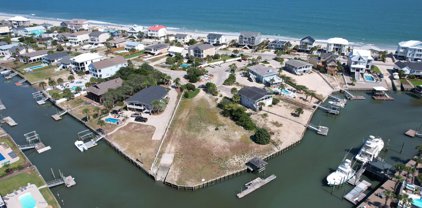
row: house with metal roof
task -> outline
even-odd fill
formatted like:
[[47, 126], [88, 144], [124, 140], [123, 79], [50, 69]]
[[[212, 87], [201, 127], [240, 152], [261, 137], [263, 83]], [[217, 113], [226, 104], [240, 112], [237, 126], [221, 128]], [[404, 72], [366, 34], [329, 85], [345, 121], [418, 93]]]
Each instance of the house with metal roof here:
[[404, 61], [400, 61], [395, 63], [395, 69], [397, 70], [404, 71], [402, 72], [406, 75], [414, 75], [422, 78], [422, 62], [414, 62]]
[[347, 40], [343, 38], [335, 37], [327, 40], [327, 43], [326, 52], [332, 52], [334, 53], [343, 55], [347, 53], [349, 44], [348, 40]]
[[57, 53], [53, 53], [46, 55], [48, 56], [43, 57], [42, 62], [49, 65], [53, 64], [57, 64], [58, 63], [63, 59], [67, 57], [69, 58], [69, 56], [67, 52], [55, 52]]
[[307, 62], [301, 60], [289, 59], [285, 64], [285, 69], [288, 71], [297, 75], [302, 75], [305, 73], [309, 73], [312, 71], [312, 67], [313, 65]]
[[184, 34], [178, 33], [179, 34], [175, 34], [175, 37], [174, 35], [176, 41], [180, 43], [185, 43], [189, 42], [190, 39], [192, 39], [192, 36], [188, 34]]
[[315, 41], [315, 39], [310, 36], [307, 36], [305, 37], [300, 40], [299, 50], [308, 52], [309, 51], [310, 51], [313, 46], [313, 45]]
[[106, 32], [102, 32], [96, 31], [95, 32], [91, 32], [89, 35], [90, 41], [89, 39], [89, 43], [93, 45], [103, 44], [112, 36], [108, 33]]
[[148, 37], [153, 38], [162, 38], [166, 36], [167, 36], [167, 27], [162, 25], [153, 25], [148, 28], [147, 33], [146, 33]]
[[287, 41], [279, 40], [278, 39], [276, 40], [271, 41], [268, 45], [268, 49], [277, 50], [282, 50], [286, 47], [287, 43]]
[[28, 53], [27, 53], [20, 55], [20, 62], [25, 63], [31, 63], [41, 61], [43, 58], [44, 57], [48, 55], [48, 51], [46, 50], [39, 50], [41, 51], [36, 51]]
[[209, 33], [207, 36], [207, 43], [211, 44], [212, 45], [222, 45], [227, 43], [227, 39], [226, 38], [223, 34], [213, 33]]
[[79, 31], [83, 30], [87, 30], [89, 27], [88, 21], [83, 19], [71, 19], [73, 20], [65, 21], [61, 22], [60, 26], [63, 27], [65, 27], [71, 30], [76, 32]]
[[138, 42], [129, 41], [125, 42], [125, 44], [124, 49], [128, 51], [134, 50], [141, 51], [145, 49], [145, 47], [142, 43]]
[[275, 69], [262, 65], [258, 64], [253, 66], [248, 67], [249, 77], [253, 80], [259, 83], [261, 83], [268, 86], [275, 85], [282, 83], [282, 79], [278, 76], [278, 71]]
[[189, 56], [192, 56], [198, 58], [205, 58], [208, 56], [214, 56], [216, 53], [216, 49], [213, 45], [209, 44], [198, 44], [191, 46], [188, 48], [188, 52]]
[[108, 78], [116, 74], [116, 72], [120, 70], [120, 68], [129, 66], [127, 60], [120, 56], [117, 56], [112, 58], [106, 59], [92, 63], [89, 67], [89, 71], [92, 76], [98, 78]]
[[353, 49], [350, 53], [348, 57], [348, 63], [347, 61], [350, 71], [350, 72], [363, 74], [364, 73], [368, 70], [370, 70], [372, 66], [372, 62], [374, 61], [373, 57], [371, 55], [371, 51], [369, 50], [357, 49]]
[[413, 61], [421, 61], [422, 59], [422, 41], [414, 40], [408, 40], [410, 41], [405, 41], [399, 42], [395, 55], [398, 59], [402, 60]]
[[154, 101], [158, 101], [162, 102], [166, 98], [169, 90], [161, 86], [153, 86], [144, 89], [135, 94], [124, 101], [125, 105], [126, 105], [128, 110], [135, 111], [143, 111], [147, 110], [152, 112], [153, 110], [153, 105]]
[[103, 57], [97, 53], [83, 53], [85, 54], [81, 54], [72, 58], [71, 57], [71, 62], [73, 70], [78, 71], [89, 71], [89, 65], [95, 62], [96, 62], [100, 61]]
[[110, 80], [100, 83], [96, 84], [87, 88], [87, 97], [97, 102], [101, 103], [104, 101], [103, 100], [102, 96], [112, 89], [116, 89], [122, 86], [123, 85], [123, 81], [121, 78], [117, 78], [115, 79]]
[[238, 45], [248, 47], [252, 47], [252, 48], [258, 45], [262, 42], [262, 37], [261, 33], [257, 32], [241, 32], [239, 36], [238, 43]]
[[145, 48], [145, 52], [150, 54], [155, 55], [166, 53], [169, 47], [169, 45], [160, 43], [158, 44], [156, 44], [150, 45], [146, 47]]
[[254, 87], [245, 87], [240, 90], [239, 90], [238, 94], [240, 95], [240, 102], [242, 105], [255, 111], [260, 110], [261, 106], [261, 105], [268, 106], [272, 104], [273, 96], [266, 91], [265, 89]]
[[19, 43], [10, 43], [12, 44], [2, 45], [0, 47], [0, 56], [9, 57], [13, 55], [14, 54], [18, 55], [21, 54], [29, 53], [35, 51], [35, 50], [28, 46], [24, 46], [23, 44]]

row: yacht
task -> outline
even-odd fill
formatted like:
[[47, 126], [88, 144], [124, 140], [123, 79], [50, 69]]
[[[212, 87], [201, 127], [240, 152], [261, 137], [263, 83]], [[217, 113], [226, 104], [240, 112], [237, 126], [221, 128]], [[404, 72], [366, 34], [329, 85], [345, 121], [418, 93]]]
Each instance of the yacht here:
[[76, 140], [78, 141], [74, 141], [76, 142], [74, 143], [77, 148], [82, 152], [84, 152], [86, 149], [87, 151], [87, 149], [84, 142], [79, 140]]
[[384, 141], [379, 137], [377, 137], [370, 135], [368, 139], [367, 139], [357, 155], [355, 156], [356, 160], [365, 164], [372, 161], [373, 160], [377, 157], [383, 148], [384, 146]]
[[338, 167], [336, 171], [328, 175], [326, 179], [328, 184], [328, 185], [333, 186], [340, 185], [346, 182], [350, 179], [355, 175], [355, 172], [351, 166], [351, 160], [347, 159], [346, 158]]

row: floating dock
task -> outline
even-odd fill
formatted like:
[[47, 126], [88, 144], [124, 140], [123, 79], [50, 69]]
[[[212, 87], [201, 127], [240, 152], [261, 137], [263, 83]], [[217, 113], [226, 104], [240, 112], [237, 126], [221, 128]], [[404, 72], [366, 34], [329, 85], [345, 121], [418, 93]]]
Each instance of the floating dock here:
[[32, 93], [33, 97], [36, 101], [38, 105], [42, 105], [46, 103], [46, 102], [49, 98], [44, 96], [43, 92], [42, 91], [39, 91]]
[[12, 126], [17, 126], [18, 125], [12, 118], [8, 116], [9, 117], [4, 117], [3, 120], [3, 122], [7, 123], [9, 126], [14, 127]]
[[66, 114], [67, 113], [69, 112], [66, 110], [65, 111], [59, 112], [53, 115], [52, 114], [52, 118], [56, 121], [58, 121], [62, 119], [62, 116]]
[[[71, 176], [67, 176], [65, 177], [59, 170], [60, 178], [52, 180], [47, 182], [47, 186], [50, 188], [62, 185], [64, 185], [68, 188], [73, 186], [76, 185], [75, 178], [74, 178]], [[54, 173], [52, 169], [52, 171], [54, 177]]]
[[256, 190], [267, 184], [277, 178], [276, 177], [275, 175], [272, 175], [267, 178], [263, 179], [259, 177], [245, 184], [246, 189], [237, 194], [238, 199], [239, 198], [242, 198]]
[[329, 128], [324, 126], [320, 126], [316, 127], [310, 124], [307, 127], [316, 131], [317, 133], [317, 134], [325, 136], [327, 136], [329, 131]]
[[14, 72], [10, 74], [9, 73], [6, 77], [5, 75], [5, 79], [11, 79], [19, 74], [16, 73]]
[[363, 96], [356, 96], [351, 93], [348, 91], [344, 89], [340, 90], [345, 93], [346, 98], [350, 100], [364, 100], [367, 99]]
[[359, 182], [356, 187], [352, 189], [349, 193], [344, 196], [344, 198], [353, 204], [356, 205], [366, 197], [366, 194], [364, 193], [371, 185], [370, 183], [364, 180], [360, 182]]
[[415, 130], [411, 129], [408, 130], [404, 133], [405, 135], [410, 137], [413, 138], [417, 136], [418, 137], [422, 137], [422, 132], [419, 132]]

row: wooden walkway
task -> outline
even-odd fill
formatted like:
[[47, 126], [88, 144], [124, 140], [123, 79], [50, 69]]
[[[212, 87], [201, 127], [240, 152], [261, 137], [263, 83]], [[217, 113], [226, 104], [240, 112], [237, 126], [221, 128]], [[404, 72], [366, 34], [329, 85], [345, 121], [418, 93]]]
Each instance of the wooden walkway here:
[[267, 184], [277, 178], [276, 177], [275, 175], [274, 175], [272, 175], [267, 178], [263, 179], [259, 177], [251, 181], [246, 184], [245, 183], [246, 189], [237, 194], [237, 196], [238, 198], [242, 198], [247, 195], [258, 189]]
[[360, 182], [359, 181], [358, 185], [347, 194], [343, 197], [347, 200], [353, 204], [356, 205], [367, 196], [363, 193], [372, 185], [370, 183], [364, 180]]

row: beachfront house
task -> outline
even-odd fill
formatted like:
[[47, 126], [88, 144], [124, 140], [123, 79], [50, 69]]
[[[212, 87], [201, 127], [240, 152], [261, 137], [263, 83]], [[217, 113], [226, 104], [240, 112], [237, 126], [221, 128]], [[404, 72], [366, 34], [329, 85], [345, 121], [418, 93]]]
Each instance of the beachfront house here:
[[83, 30], [87, 30], [89, 29], [89, 25], [87, 21], [88, 20], [80, 19], [71, 19], [73, 20], [65, 21], [61, 22], [60, 26], [63, 27], [67, 28], [74, 32], [77, 32]]
[[213, 45], [222, 45], [227, 43], [227, 39], [226, 38], [223, 34], [213, 33], [209, 33], [207, 36], [207, 43]]
[[93, 45], [96, 45], [103, 44], [111, 37], [109, 33], [105, 32], [94, 31], [96, 32], [91, 32], [89, 35], [89, 43]]
[[244, 106], [253, 110], [257, 111], [261, 109], [261, 105], [266, 106], [272, 105], [273, 96], [266, 91], [265, 89], [254, 87], [243, 87], [238, 93], [240, 96], [240, 103]]
[[407, 41], [399, 42], [397, 49], [395, 53], [396, 58], [397, 58], [401, 60], [412, 61], [422, 61], [422, 42], [420, 41], [414, 40], [411, 40]]
[[169, 46], [170, 45], [164, 44], [158, 43], [160, 44], [156, 44], [150, 45], [146, 47], [145, 48], [145, 52], [150, 54], [155, 55], [166, 53], [167, 53]]
[[68, 44], [72, 45], [73, 46], [81, 45], [89, 41], [90, 39], [89, 34], [91, 33], [87, 31], [81, 31], [77, 32], [68, 34], [65, 35], [67, 40], [68, 40]]
[[30, 24], [30, 20], [27, 18], [20, 16], [14, 16], [16, 17], [9, 18], [8, 21], [13, 28], [20, 27], [28, 27]]
[[188, 48], [188, 52], [189, 56], [192, 56], [198, 58], [205, 58], [208, 56], [213, 56], [216, 54], [216, 50], [214, 46], [209, 44], [198, 44], [191, 46]]
[[128, 51], [134, 50], [141, 51], [145, 49], [145, 47], [142, 43], [136, 42], [129, 41], [125, 42], [125, 44], [124, 49]]
[[16, 28], [15, 27], [14, 32], [16, 36], [34, 36], [38, 37], [45, 33], [46, 31], [45, 27], [41, 26], [33, 26], [35, 27], [30, 27], [20, 28], [22, 27]]
[[270, 86], [276, 85], [282, 83], [282, 79], [278, 76], [278, 71], [275, 69], [261, 65], [258, 65], [260, 64], [248, 67], [249, 76], [253, 81], [254, 79], [257, 83], [261, 83], [265, 85]]
[[327, 43], [326, 52], [332, 52], [337, 54], [344, 55], [346, 54], [348, 50], [349, 44], [348, 40], [347, 40], [343, 38], [334, 37], [336, 38], [331, 38], [327, 40]]
[[142, 33], [146, 31], [145, 27], [136, 25], [133, 25], [129, 27], [127, 31], [128, 36], [131, 37], [136, 37], [141, 33]]
[[189, 42], [190, 39], [192, 39], [192, 36], [188, 34], [181, 34], [179, 33], [174, 36], [176, 41], [180, 43], [185, 43]]
[[[350, 53], [348, 57], [348, 61], [347, 63], [350, 70], [350, 72], [359, 74], [359, 73], [362, 74], [371, 69], [373, 61], [374, 61], [373, 57], [371, 55], [371, 51], [369, 50], [357, 49], [353, 49]], [[357, 76], [356, 74], [354, 75]]]
[[66, 58], [70, 58], [67, 52], [58, 52], [49, 54], [48, 55], [43, 57], [42, 62], [49, 65], [58, 64], [62, 59]]
[[295, 74], [298, 75], [302, 75], [305, 73], [309, 73], [312, 71], [312, 67], [313, 65], [307, 62], [301, 60], [291, 59], [285, 63], [285, 70]]
[[165, 26], [161, 25], [153, 25], [155, 26], [150, 26], [147, 31], [147, 37], [152, 38], [157, 38], [159, 39], [165, 37], [167, 34], [167, 28]]
[[176, 56], [176, 54], [179, 54], [183, 56], [184, 57], [186, 56], [187, 52], [183, 47], [171, 46], [170, 46], [168, 50], [169, 55], [172, 56]]
[[116, 89], [122, 86], [123, 84], [123, 80], [120, 78], [117, 78], [110, 80], [93, 85], [87, 88], [87, 97], [99, 103], [101, 103], [105, 100], [103, 100], [103, 95], [107, 93], [108, 91], [112, 89]]
[[89, 71], [89, 65], [96, 62], [100, 61], [103, 57], [97, 53], [83, 53], [85, 54], [81, 54], [70, 59], [71, 61], [71, 68], [75, 71], [80, 71], [85, 72]]
[[239, 36], [238, 43], [239, 46], [247, 47], [248, 48], [252, 48], [258, 45], [262, 42], [262, 38], [261, 33], [257, 32], [241, 32]]
[[20, 62], [25, 63], [31, 63], [35, 62], [42, 61], [43, 57], [47, 56], [48, 55], [48, 51], [46, 50], [39, 50], [41, 51], [36, 51], [28, 53], [27, 53], [20, 55], [20, 59], [19, 57]]
[[268, 45], [268, 49], [277, 50], [283, 50], [285, 49], [287, 45], [287, 41], [279, 40], [275, 40], [271, 41]]
[[147, 88], [146, 88], [138, 92], [124, 101], [125, 105], [126, 105], [128, 110], [133, 111], [147, 111], [152, 112], [154, 111], [153, 106], [154, 101], [164, 102], [164, 99], [166, 99], [168, 93], [167, 89], [161, 86], [152, 86]]
[[299, 50], [302, 51], [309, 52], [313, 46], [314, 42], [315, 44], [315, 40], [314, 38], [310, 36], [307, 36], [303, 38], [300, 41]]
[[0, 46], [0, 56], [2, 56], [8, 58], [14, 55], [21, 55], [27, 53], [29, 53], [35, 51], [31, 47], [27, 46], [22, 45], [24, 44], [16, 43], [13, 43], [9, 44]]
[[90, 65], [89, 66], [89, 71], [92, 76], [98, 78], [108, 78], [116, 74], [116, 72], [120, 70], [120, 68], [128, 66], [128, 62], [124, 58], [120, 56], [118, 56], [111, 58], [102, 60], [95, 62]]
[[406, 75], [413, 75], [422, 78], [422, 62], [415, 62], [403, 61], [399, 61], [395, 63], [395, 67], [393, 67], [397, 70], [404, 71], [402, 72]]
[[108, 41], [109, 46], [113, 48], [121, 48], [125, 47], [126, 41], [126, 39], [124, 38], [118, 37], [113, 38], [112, 40]]
[[10, 30], [9, 26], [0, 26], [0, 35], [6, 35], [10, 34], [11, 31]]

